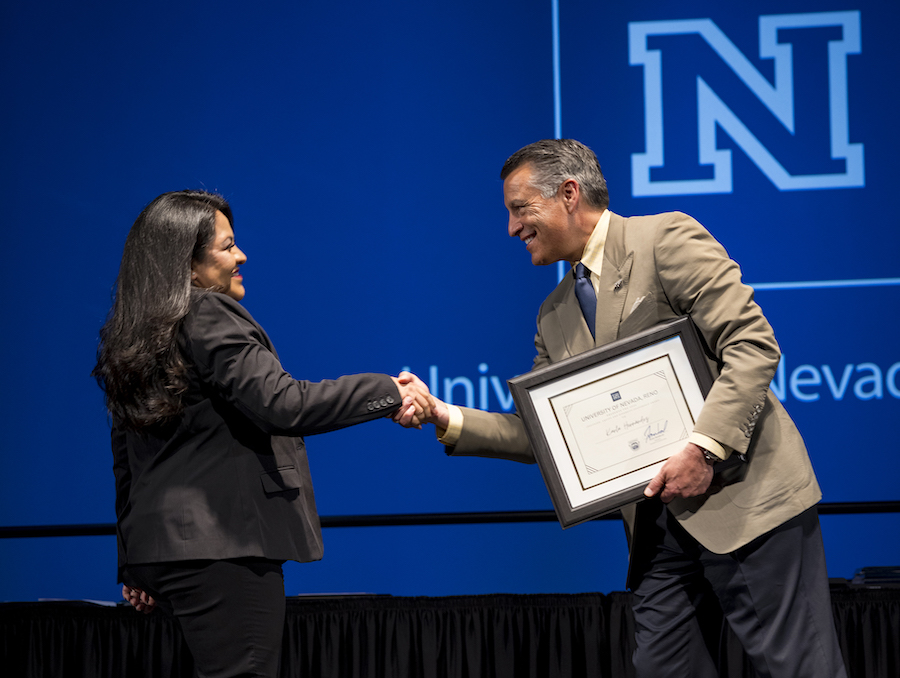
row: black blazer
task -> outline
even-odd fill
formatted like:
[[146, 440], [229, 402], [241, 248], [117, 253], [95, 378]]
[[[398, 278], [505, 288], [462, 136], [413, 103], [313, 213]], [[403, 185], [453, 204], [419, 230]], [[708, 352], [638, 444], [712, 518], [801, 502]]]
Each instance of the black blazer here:
[[383, 417], [401, 406], [400, 393], [389, 376], [381, 374], [352, 375], [315, 383], [293, 379], [282, 367], [268, 336], [241, 305], [223, 294], [196, 291], [178, 338], [189, 368], [184, 414], [169, 425], [138, 434], [114, 424], [112, 430], [120, 575], [127, 564], [253, 556], [305, 562], [322, 558], [323, 546], [303, 435], [325, 432]]

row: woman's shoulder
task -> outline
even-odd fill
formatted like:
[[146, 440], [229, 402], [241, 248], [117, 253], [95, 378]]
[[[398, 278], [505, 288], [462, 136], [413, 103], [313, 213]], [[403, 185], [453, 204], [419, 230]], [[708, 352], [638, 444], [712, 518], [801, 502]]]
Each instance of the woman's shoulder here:
[[249, 345], [259, 345], [274, 353], [274, 348], [265, 331], [242, 305], [231, 297], [220, 293], [199, 289], [192, 292], [190, 309], [182, 324], [181, 335], [185, 354], [190, 356], [192, 361], [205, 365], [212, 364], [214, 354], [220, 357], [227, 354], [229, 350], [242, 350]]
[[261, 333], [262, 329], [252, 316], [239, 302], [224, 294], [207, 290], [192, 290], [190, 308], [183, 324], [183, 328], [188, 335], [195, 338], [199, 336], [226, 334], [254, 334]]
[[197, 288], [191, 290], [190, 308], [188, 315], [197, 317], [207, 315], [237, 315], [254, 322], [249, 312], [236, 300], [222, 293]]

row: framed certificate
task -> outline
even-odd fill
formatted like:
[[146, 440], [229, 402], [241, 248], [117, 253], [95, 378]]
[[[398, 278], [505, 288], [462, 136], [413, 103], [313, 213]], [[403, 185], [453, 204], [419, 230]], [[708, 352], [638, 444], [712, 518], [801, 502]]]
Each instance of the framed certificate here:
[[515, 378], [508, 383], [563, 529], [643, 498], [643, 490], [669, 457], [684, 448], [713, 380], [697, 330], [688, 317], [683, 317]]

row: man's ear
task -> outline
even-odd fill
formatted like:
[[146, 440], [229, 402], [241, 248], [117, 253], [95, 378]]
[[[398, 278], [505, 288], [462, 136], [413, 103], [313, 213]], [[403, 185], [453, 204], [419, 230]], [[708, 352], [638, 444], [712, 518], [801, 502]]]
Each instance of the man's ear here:
[[568, 179], [560, 185], [558, 195], [563, 201], [565, 205], [567, 212], [572, 213], [577, 206], [580, 199], [580, 187], [578, 183], [575, 179]]

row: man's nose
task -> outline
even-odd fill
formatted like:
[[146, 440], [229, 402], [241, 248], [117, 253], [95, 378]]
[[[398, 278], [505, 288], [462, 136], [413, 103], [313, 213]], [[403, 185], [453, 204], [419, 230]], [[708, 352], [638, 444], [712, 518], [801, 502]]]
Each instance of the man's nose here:
[[520, 221], [519, 221], [510, 214], [508, 225], [508, 233], [510, 237], [516, 237], [518, 233], [522, 230], [522, 225]]

